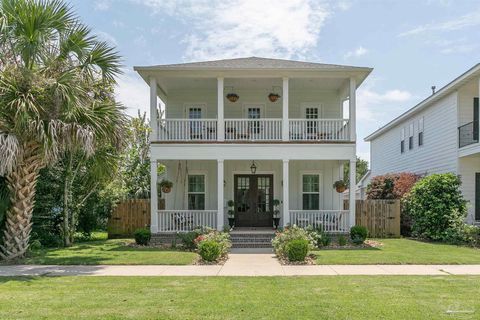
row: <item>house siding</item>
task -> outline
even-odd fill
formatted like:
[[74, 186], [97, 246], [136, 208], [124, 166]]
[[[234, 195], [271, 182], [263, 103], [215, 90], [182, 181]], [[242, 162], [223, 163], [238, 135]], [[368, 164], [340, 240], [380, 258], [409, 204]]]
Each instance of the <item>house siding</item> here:
[[[381, 135], [371, 141], [371, 165], [372, 177], [383, 174], [397, 172], [414, 172], [420, 174], [442, 173], [449, 172], [457, 173], [457, 168], [458, 156], [457, 151], [458, 147], [457, 128], [457, 93], [453, 93], [434, 103], [422, 111], [403, 121]], [[424, 119], [424, 129], [423, 146], [418, 146], [418, 121], [422, 116]], [[409, 125], [414, 122], [414, 146], [411, 151], [408, 147]], [[401, 129], [405, 127], [405, 149], [404, 153], [400, 153]]]

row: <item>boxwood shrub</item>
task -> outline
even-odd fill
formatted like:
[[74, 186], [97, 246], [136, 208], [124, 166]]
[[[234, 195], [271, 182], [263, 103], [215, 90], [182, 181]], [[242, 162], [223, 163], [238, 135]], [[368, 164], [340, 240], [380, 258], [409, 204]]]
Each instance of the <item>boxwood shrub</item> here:
[[213, 240], [203, 240], [205, 241], [201, 241], [198, 245], [198, 252], [201, 257], [204, 261], [211, 262], [215, 261], [220, 258], [221, 254], [221, 245], [217, 242]]
[[151, 238], [151, 232], [149, 229], [145, 228], [140, 228], [142, 229], [138, 229], [134, 232], [134, 236], [136, 244], [141, 245], [148, 245], [149, 242]]
[[286, 253], [289, 261], [304, 261], [308, 253], [309, 249], [309, 244], [308, 240], [304, 239], [294, 239], [286, 244]]
[[366, 239], [368, 235], [368, 230], [365, 226], [355, 225], [350, 230], [350, 236], [353, 243], [358, 244], [363, 244]]

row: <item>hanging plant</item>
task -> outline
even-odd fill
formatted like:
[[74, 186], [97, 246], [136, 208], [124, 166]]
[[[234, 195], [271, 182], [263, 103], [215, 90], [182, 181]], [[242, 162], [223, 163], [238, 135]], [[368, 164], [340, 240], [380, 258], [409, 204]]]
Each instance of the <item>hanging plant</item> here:
[[226, 95], [226, 97], [229, 101], [234, 103], [234, 102], [238, 101], [239, 97], [239, 95], [235, 93], [230, 93]]
[[170, 193], [173, 186], [173, 182], [164, 179], [164, 180], [161, 181], [159, 185], [163, 193]]
[[268, 96], [269, 100], [272, 102], [276, 102], [280, 97], [280, 95], [276, 93], [270, 93]]
[[334, 182], [333, 186], [336, 190], [339, 193], [343, 193], [346, 189], [347, 186], [346, 185], [345, 181], [341, 180], [337, 180], [339, 181], [335, 181], [335, 184]]

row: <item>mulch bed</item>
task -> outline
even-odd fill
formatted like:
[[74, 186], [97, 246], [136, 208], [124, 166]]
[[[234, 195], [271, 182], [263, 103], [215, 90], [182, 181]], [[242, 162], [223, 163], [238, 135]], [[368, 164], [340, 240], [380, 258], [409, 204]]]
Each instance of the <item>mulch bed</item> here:
[[194, 263], [194, 265], [224, 265], [228, 259], [228, 254], [225, 255], [221, 257], [216, 261], [211, 262], [205, 261], [199, 256], [197, 260]]

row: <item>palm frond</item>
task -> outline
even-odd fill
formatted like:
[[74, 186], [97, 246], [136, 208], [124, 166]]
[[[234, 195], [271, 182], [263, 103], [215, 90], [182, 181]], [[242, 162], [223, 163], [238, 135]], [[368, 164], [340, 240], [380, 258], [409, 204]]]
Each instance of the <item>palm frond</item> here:
[[21, 150], [17, 137], [11, 134], [0, 132], [0, 175], [3, 176], [7, 175], [12, 172], [16, 165], [20, 154]]

